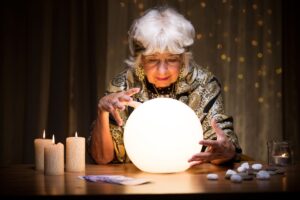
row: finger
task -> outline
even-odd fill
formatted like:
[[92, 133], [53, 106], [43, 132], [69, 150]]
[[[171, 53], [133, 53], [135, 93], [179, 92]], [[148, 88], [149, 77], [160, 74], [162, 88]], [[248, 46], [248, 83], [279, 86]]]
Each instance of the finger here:
[[131, 96], [139, 92], [140, 90], [140, 88], [132, 88], [126, 91], [125, 92], [126, 95]]
[[205, 146], [213, 147], [214, 148], [218, 148], [219, 146], [219, 145], [218, 141], [214, 140], [202, 140], [198, 143]]
[[119, 101], [123, 102], [127, 102], [132, 101], [132, 98], [129, 96], [125, 94], [119, 97]]
[[124, 105], [127, 105], [131, 107], [136, 108], [142, 104], [142, 103], [135, 101], [131, 101], [129, 102], [128, 102]]
[[222, 153], [218, 152], [214, 153], [208, 152], [201, 152], [197, 154], [195, 154], [190, 160], [189, 158], [189, 162], [196, 161], [200, 161], [204, 163], [205, 162], [210, 162], [210, 161], [222, 158], [224, 158], [224, 155]]
[[225, 136], [224, 132], [219, 126], [214, 118], [212, 118], [211, 123], [212, 128], [213, 128], [216, 133], [218, 141], [220, 139], [223, 139]]
[[191, 161], [190, 164], [189, 168], [190, 167], [191, 167], [204, 163], [204, 161]]
[[212, 160], [213, 158], [213, 154], [209, 152], [201, 152], [199, 153], [198, 153], [192, 156], [193, 157], [189, 159], [188, 162], [197, 161]]
[[119, 114], [117, 110], [113, 110], [111, 113], [119, 126], [122, 126], [123, 122], [123, 121]]
[[113, 102], [113, 105], [115, 109], [124, 110], [125, 109], [125, 105], [124, 107], [123, 103], [119, 102], [115, 102], [114, 104]]

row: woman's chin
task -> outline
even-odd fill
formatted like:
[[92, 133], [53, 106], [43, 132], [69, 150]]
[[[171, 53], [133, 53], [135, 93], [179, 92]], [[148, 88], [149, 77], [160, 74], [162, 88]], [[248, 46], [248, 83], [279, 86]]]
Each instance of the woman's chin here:
[[168, 81], [156, 81], [154, 84], [156, 88], [164, 88], [169, 86], [173, 83], [172, 82], [171, 83], [169, 79]]
[[156, 88], [164, 88], [170, 86], [172, 84], [154, 84]]

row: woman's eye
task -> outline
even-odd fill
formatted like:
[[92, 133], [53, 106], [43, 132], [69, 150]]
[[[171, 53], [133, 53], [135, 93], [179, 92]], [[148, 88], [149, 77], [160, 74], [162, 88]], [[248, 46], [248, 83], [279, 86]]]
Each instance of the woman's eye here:
[[150, 59], [146, 62], [151, 64], [155, 63], [160, 62], [156, 59]]
[[180, 60], [179, 58], [170, 58], [166, 60], [168, 61], [167, 62], [171, 64], [176, 64], [181, 61]]
[[167, 62], [169, 62], [173, 63], [178, 61], [179, 60], [175, 59], [171, 58], [173, 59], [168, 59]]

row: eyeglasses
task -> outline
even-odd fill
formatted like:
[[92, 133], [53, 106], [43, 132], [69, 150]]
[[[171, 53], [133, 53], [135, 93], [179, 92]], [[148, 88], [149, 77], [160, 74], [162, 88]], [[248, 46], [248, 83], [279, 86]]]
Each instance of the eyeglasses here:
[[143, 57], [143, 61], [145, 66], [151, 67], [155, 67], [160, 65], [163, 61], [167, 66], [173, 67], [174, 66], [178, 66], [182, 61], [181, 56], [179, 55], [174, 55], [167, 57], [163, 59], [158, 58], [154, 56], [147, 56]]

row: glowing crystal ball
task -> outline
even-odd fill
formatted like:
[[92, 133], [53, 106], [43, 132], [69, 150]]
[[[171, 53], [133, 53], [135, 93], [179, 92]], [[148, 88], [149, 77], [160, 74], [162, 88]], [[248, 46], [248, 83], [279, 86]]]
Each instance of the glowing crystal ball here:
[[187, 160], [200, 151], [202, 146], [198, 143], [203, 137], [203, 133], [202, 126], [199, 119], [191, 108], [180, 101], [168, 98], [157, 98], [145, 102], [135, 109], [129, 117], [126, 123], [124, 133], [124, 142], [125, 148], [130, 159], [136, 167], [143, 171], [153, 173], [169, 173], [185, 171], [190, 165]]

